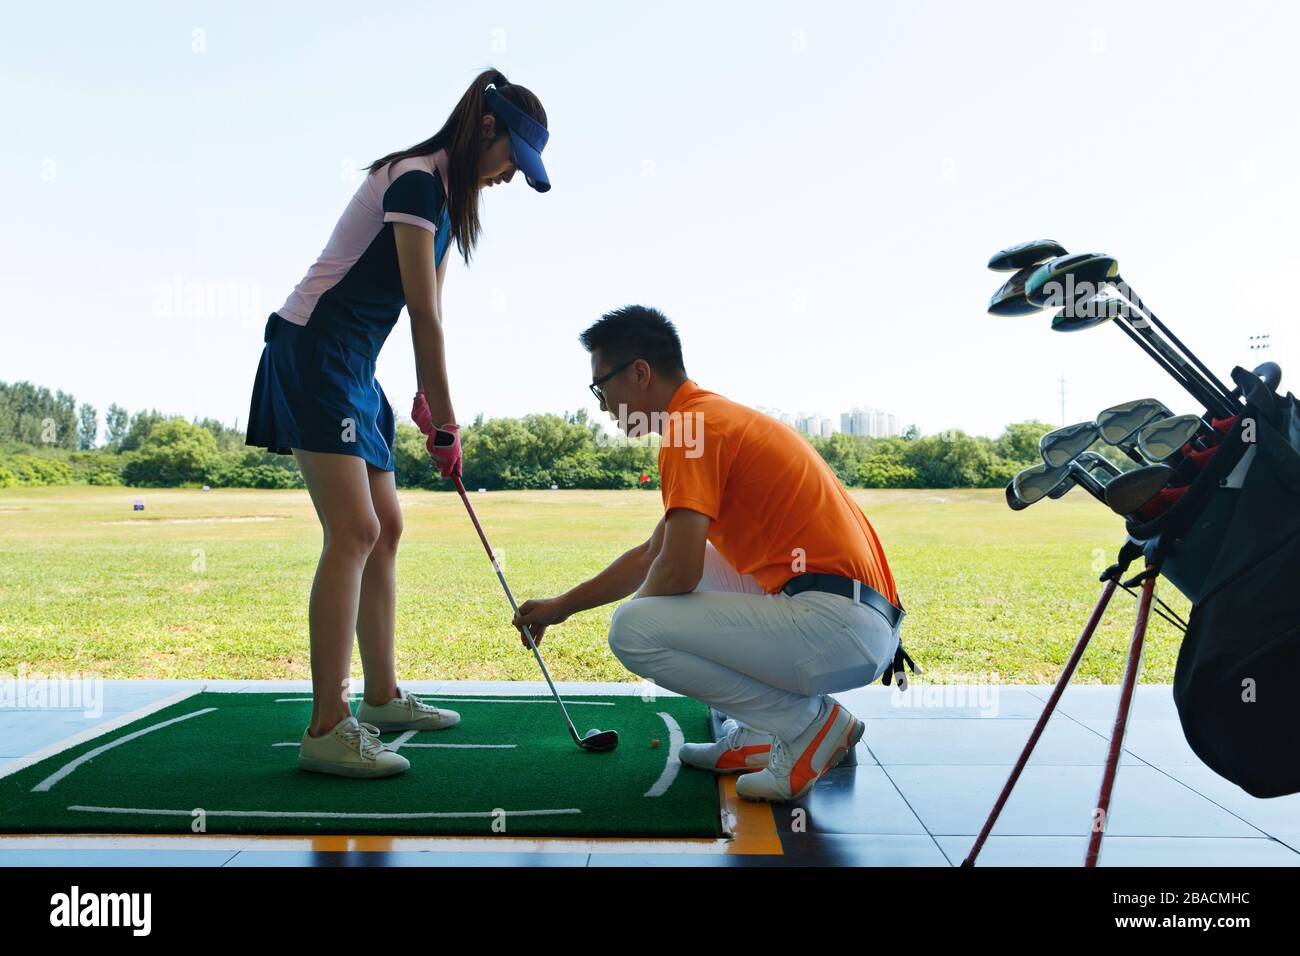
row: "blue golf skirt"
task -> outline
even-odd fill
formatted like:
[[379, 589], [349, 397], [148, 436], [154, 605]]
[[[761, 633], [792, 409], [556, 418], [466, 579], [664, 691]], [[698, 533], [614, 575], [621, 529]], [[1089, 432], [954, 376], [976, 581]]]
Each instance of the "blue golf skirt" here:
[[359, 456], [379, 470], [394, 471], [395, 422], [391, 405], [375, 377], [375, 361], [389, 329], [349, 333], [337, 323], [311, 321], [305, 327], [288, 321], [273, 312], [266, 323], [263, 350], [253, 389], [245, 443], [285, 455], [294, 449]]

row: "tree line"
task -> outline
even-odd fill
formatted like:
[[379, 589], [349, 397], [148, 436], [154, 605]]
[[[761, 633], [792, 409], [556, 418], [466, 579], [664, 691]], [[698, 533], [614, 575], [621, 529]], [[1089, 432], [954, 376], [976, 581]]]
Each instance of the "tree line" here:
[[[150, 409], [131, 413], [115, 403], [108, 407], [101, 436], [98, 410], [68, 394], [24, 382], [0, 383], [0, 487], [71, 484], [116, 485], [135, 487], [197, 486], [255, 488], [294, 488], [304, 486], [293, 458], [244, 445], [244, 432], [210, 418], [189, 420]], [[466, 487], [494, 489], [601, 488], [659, 488], [657, 439], [629, 440], [611, 433], [581, 410], [575, 413], [526, 415], [521, 418], [478, 418], [462, 431]], [[1010, 424], [997, 439], [954, 431], [922, 436], [914, 425], [902, 437], [870, 438], [841, 433], [807, 439], [846, 486], [873, 488], [1002, 487], [1017, 471], [1039, 461], [1038, 439], [1054, 426], [1035, 421]], [[408, 422], [396, 426], [395, 477], [400, 488], [446, 489], [449, 484], [438, 476], [424, 449], [424, 437]]]

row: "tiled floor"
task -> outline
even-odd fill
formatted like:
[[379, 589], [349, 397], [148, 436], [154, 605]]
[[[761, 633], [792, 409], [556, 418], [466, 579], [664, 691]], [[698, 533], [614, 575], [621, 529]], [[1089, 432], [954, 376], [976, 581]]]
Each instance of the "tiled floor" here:
[[[906, 696], [875, 686], [836, 696], [868, 724], [855, 766], [832, 771], [805, 800], [792, 804], [750, 808], [738, 829], [743, 835], [756, 819], [777, 836], [768, 839], [686, 842], [558, 840], [496, 844], [492, 841], [301, 839], [0, 836], [0, 866], [64, 865], [331, 866], [369, 865], [553, 866], [664, 865], [747, 866], [780, 864], [950, 866], [962, 862], [1051, 690], [1046, 687], [971, 688], [918, 686]], [[1168, 685], [1143, 685], [1135, 698], [1102, 857], [1103, 865], [1300, 866], [1300, 795], [1263, 801], [1250, 796], [1201, 765], [1184, 742]], [[1076, 866], [1081, 862], [1118, 694], [1116, 687], [1080, 686], [1068, 689], [980, 857], [980, 865]], [[0, 774], [65, 744], [72, 735], [90, 735], [176, 695], [199, 689], [305, 692], [303, 682], [146, 682], [105, 682], [102, 714], [92, 720], [78, 712], [0, 710]], [[545, 694], [543, 683], [423, 682], [405, 685], [424, 694]], [[640, 693], [638, 684], [561, 684], [561, 693]]]

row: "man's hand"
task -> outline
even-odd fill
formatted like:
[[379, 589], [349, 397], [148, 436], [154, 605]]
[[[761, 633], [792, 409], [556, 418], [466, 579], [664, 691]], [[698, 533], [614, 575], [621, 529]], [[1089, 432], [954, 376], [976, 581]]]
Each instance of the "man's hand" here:
[[[513, 617], [512, 624], [517, 627], [527, 626], [535, 644], [540, 645], [545, 631], [549, 625], [562, 623], [568, 618], [569, 612], [560, 598], [525, 601], [519, 608], [519, 613]], [[521, 644], [527, 648], [527, 642], [521, 634]]]

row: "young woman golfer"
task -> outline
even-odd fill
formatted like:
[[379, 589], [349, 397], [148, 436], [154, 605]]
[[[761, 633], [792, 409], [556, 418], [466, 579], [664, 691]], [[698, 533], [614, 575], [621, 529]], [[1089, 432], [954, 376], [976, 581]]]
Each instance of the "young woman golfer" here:
[[[404, 305], [409, 312], [418, 388], [410, 415], [427, 438], [428, 451], [444, 478], [461, 472], [461, 452], [446, 370], [441, 308], [447, 249], [453, 240], [467, 265], [480, 233], [479, 190], [511, 180], [518, 170], [539, 193], [550, 189], [540, 155], [548, 137], [546, 113], [535, 95], [492, 69], [475, 78], [441, 129], [423, 142], [375, 161], [335, 228], [323, 252], [281, 308], [270, 315], [251, 402], [247, 443], [295, 456], [324, 531], [324, 542], [311, 593], [309, 613], [313, 699], [311, 722], [302, 739], [298, 763], [303, 769], [352, 777], [382, 777], [405, 771], [409, 761], [379, 741], [379, 731], [436, 730], [456, 724], [459, 714], [427, 705], [399, 689], [395, 669], [395, 558], [402, 526], [394, 479], [394, 415], [375, 377], [375, 362]], [[360, 645], [365, 696], [354, 718], [348, 692], [354, 634]]]

